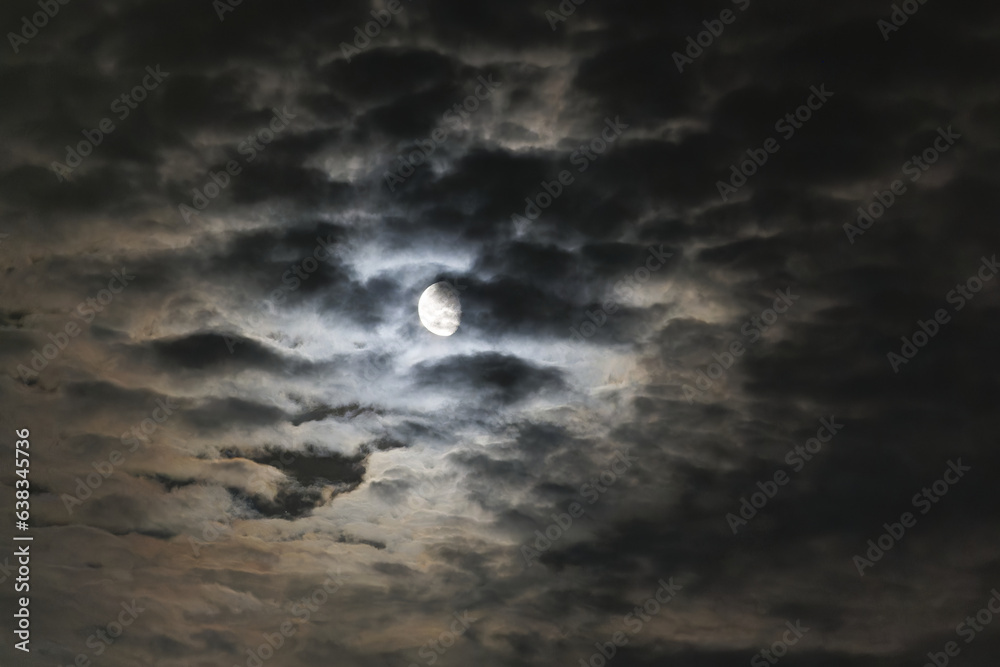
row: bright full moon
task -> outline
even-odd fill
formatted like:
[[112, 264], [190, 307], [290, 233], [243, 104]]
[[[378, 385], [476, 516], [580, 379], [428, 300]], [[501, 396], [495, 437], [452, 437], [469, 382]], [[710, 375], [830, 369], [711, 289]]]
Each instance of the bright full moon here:
[[438, 282], [427, 288], [422, 294], [418, 303], [418, 311], [420, 320], [424, 327], [434, 334], [441, 336], [450, 336], [458, 329], [461, 319], [461, 304], [455, 289], [448, 282]]

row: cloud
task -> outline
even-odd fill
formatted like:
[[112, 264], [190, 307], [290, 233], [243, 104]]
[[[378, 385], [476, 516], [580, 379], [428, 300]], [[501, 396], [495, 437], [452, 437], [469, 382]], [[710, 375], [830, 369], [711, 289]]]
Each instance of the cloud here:
[[[995, 207], [997, 9], [983, 3], [925, 4], [886, 42], [877, 26], [893, 9], [859, 1], [816, 6], [753, 2], [681, 73], [673, 59], [724, 7], [637, 1], [582, 4], [552, 31], [547, 15], [559, 2], [411, 2], [348, 63], [342, 53], [383, 4], [301, 2], [284, 8], [241, 3], [220, 20], [212, 4], [116, 1], [65, 6], [18, 52], [0, 53], [0, 80], [11, 101], [0, 110], [7, 150], [0, 157], [0, 299], [0, 424], [31, 431], [33, 557], [32, 614], [53, 630], [32, 647], [41, 661], [71, 663], [124, 599], [149, 609], [100, 659], [107, 664], [240, 664], [287, 620], [295, 629], [274, 664], [427, 664], [422, 647], [443, 664], [575, 664], [614, 634], [663, 577], [684, 581], [684, 593], [618, 651], [617, 664], [726, 664], [749, 660], [798, 618], [814, 630], [783, 659], [790, 664], [865, 666], [918, 660], [954, 639], [954, 626], [978, 610], [996, 583], [998, 546], [993, 525], [998, 298], [992, 281], [958, 307], [950, 298], [1000, 246]], [[862, 578], [852, 562], [958, 456], [974, 468]], [[847, 426], [735, 536], [727, 520], [831, 414]], [[716, 185], [778, 130], [775, 125], [824, 83], [835, 94], [724, 202]], [[148, 64], [170, 73], [62, 183], [52, 171], [136, 84]], [[457, 284], [465, 317], [454, 337], [437, 338], [418, 325], [419, 293], [441, 279]], [[896, 374], [885, 357], [942, 307], [952, 319]], [[521, 551], [576, 501], [587, 511], [527, 569]], [[843, 229], [898, 178], [908, 190], [852, 244]], [[384, 177], [440, 125], [449, 134], [394, 192]], [[168, 399], [177, 410], [106, 476], [103, 464]], [[242, 168], [189, 224], [177, 211], [232, 160]], [[123, 268], [137, 278], [88, 322], [75, 309]], [[789, 286], [801, 299], [751, 343], [743, 328]], [[580, 489], [598, 482], [613, 453], [627, 449], [639, 462], [590, 504]], [[914, 180], [903, 168], [950, 125], [962, 138]], [[28, 383], [17, 372], [69, 322], [81, 329]], [[480, 108], [451, 123], [443, 115], [473, 92], [480, 75], [503, 83]], [[513, 219], [566, 169], [575, 180], [528, 224]], [[629, 126], [581, 172], [575, 159], [599, 137], [610, 118]], [[465, 609], [478, 621], [442, 654], [429, 647]], [[244, 145], [286, 107], [295, 118], [249, 158]], [[322, 603], [304, 603], [337, 568], [345, 584]], [[977, 665], [997, 644], [986, 632], [960, 658]], [[637, 280], [651, 248], [672, 256], [646, 280]], [[15, 32], [28, 9], [9, 5], [0, 15]], [[83, 487], [93, 493], [70, 514], [63, 503]], [[596, 331], [581, 342], [572, 333], [589, 321]], [[734, 340], [747, 349], [727, 363]]]

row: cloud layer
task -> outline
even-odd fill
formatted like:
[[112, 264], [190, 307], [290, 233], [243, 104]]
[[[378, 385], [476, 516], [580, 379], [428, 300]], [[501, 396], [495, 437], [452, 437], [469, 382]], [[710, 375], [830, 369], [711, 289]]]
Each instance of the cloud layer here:
[[[790, 666], [921, 664], [955, 640], [964, 666], [987, 665], [1000, 646], [989, 625], [968, 644], [955, 629], [985, 606], [1000, 579], [995, 503], [998, 298], [996, 203], [998, 10], [987, 2], [925, 3], [892, 31], [893, 7], [863, 3], [462, 2], [454, 0], [229, 5], [225, 1], [67, 3], [29, 38], [0, 53], [5, 151], [0, 156], [0, 411], [6, 460], [14, 458], [13, 429], [31, 429], [32, 654], [15, 651], [8, 631], [0, 645], [22, 664], [71, 664], [79, 653], [111, 665], [289, 665], [579, 665], [620, 632], [615, 665], [733, 665], [761, 659], [796, 621], [810, 629], [780, 659]], [[438, 338], [420, 326], [415, 304], [426, 286], [447, 280], [461, 297], [463, 321], [455, 336]], [[144, 609], [113, 643], [93, 638], [126, 604]], [[18, 2], [0, 8], [0, 24], [19, 34], [38, 6]], [[879, 538], [909, 511], [914, 523], [878, 557]], [[668, 604], [649, 606], [663, 580], [680, 588]], [[14, 476], [5, 477], [0, 495], [13, 512]]]

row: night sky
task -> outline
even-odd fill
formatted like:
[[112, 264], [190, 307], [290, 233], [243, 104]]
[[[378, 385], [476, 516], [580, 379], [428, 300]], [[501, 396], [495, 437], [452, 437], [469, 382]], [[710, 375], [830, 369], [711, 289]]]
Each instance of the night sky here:
[[[264, 2], [260, 0], [9, 0], [0, 7], [0, 131], [0, 665], [103, 667], [516, 667], [769, 667], [996, 666], [1000, 643], [1000, 535], [998, 531], [1000, 270], [1000, 8], [992, 2], [891, 1], [407, 0]], [[418, 318], [418, 298], [434, 283], [463, 311], [454, 335], [433, 334]]]

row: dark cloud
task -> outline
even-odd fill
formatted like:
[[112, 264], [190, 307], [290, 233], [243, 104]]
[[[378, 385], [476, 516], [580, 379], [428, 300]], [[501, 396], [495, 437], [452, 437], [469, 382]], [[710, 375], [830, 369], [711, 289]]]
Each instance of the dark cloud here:
[[561, 373], [556, 370], [537, 367], [525, 361], [512, 356], [493, 353], [453, 357], [432, 365], [419, 365], [414, 369], [415, 381], [422, 386], [444, 386], [460, 392], [476, 390], [485, 394], [485, 398], [507, 404], [518, 402], [540, 392], [547, 392], [564, 388]]
[[204, 370], [217, 365], [233, 365], [264, 367], [276, 367], [282, 364], [282, 358], [271, 350], [257, 342], [237, 336], [231, 336], [215, 333], [198, 333], [186, 337], [169, 340], [154, 341], [150, 347], [155, 359], [161, 364], [193, 370]]
[[[682, 593], [617, 651], [615, 665], [743, 665], [799, 618], [811, 632], [781, 660], [791, 666], [919, 664], [957, 638], [955, 626], [984, 606], [1000, 575], [995, 519], [998, 282], [976, 277], [1000, 249], [995, 191], [1000, 178], [995, 75], [1000, 9], [986, 2], [896, 3], [919, 8], [884, 39], [891, 3], [715, 3], [404, 0], [392, 15], [383, 3], [302, 1], [288, 7], [183, 1], [65, 3], [27, 43], [0, 53], [5, 151], [0, 157], [1, 422], [5, 431], [31, 429], [31, 479], [33, 663], [69, 662], [134, 598], [150, 609], [99, 658], [107, 664], [241, 664], [288, 620], [295, 631], [276, 652], [275, 665], [419, 663], [463, 611], [477, 618], [434, 662], [491, 665], [579, 664], [670, 576], [683, 584]], [[145, 75], [147, 65], [169, 73], [63, 181], [52, 171]], [[464, 313], [456, 334], [440, 338], [421, 327], [415, 306], [424, 288], [441, 280], [455, 285]], [[917, 524], [861, 577], [853, 559], [907, 510]], [[972, 468], [922, 515], [912, 500], [959, 458]], [[717, 185], [773, 136], [781, 146], [725, 199]], [[845, 425], [799, 472], [785, 458], [815, 435], [821, 418]], [[735, 535], [729, 518], [778, 471], [790, 477]], [[790, 137], [775, 126], [822, 85], [834, 94]], [[897, 180], [907, 187], [859, 236], [844, 231]], [[913, 180], [913, 164], [948, 126], [961, 137]], [[136, 276], [87, 320], [76, 306], [101, 297], [114, 270]], [[984, 666], [998, 646], [988, 629], [954, 659]], [[13, 2], [0, 8], [0, 21], [13, 35], [40, 6]], [[268, 126], [276, 109], [292, 117], [248, 159], [245, 142]], [[385, 176], [430, 141], [434, 151], [391, 189]], [[474, 111], [444, 116], [475, 94], [481, 76], [501, 83]], [[212, 184], [220, 189], [190, 222], [177, 209]], [[894, 370], [889, 358], [927, 329], [927, 342]], [[797, 295], [793, 307], [769, 320], [777, 289]], [[708, 41], [713, 22], [728, 8], [736, 18]], [[606, 482], [619, 451], [636, 462]], [[703, 52], [677, 70], [690, 36]], [[45, 363], [27, 378], [17, 366]], [[522, 546], [540, 549], [529, 567]], [[218, 176], [235, 159], [241, 173]], [[584, 510], [566, 525], [572, 502]]]

